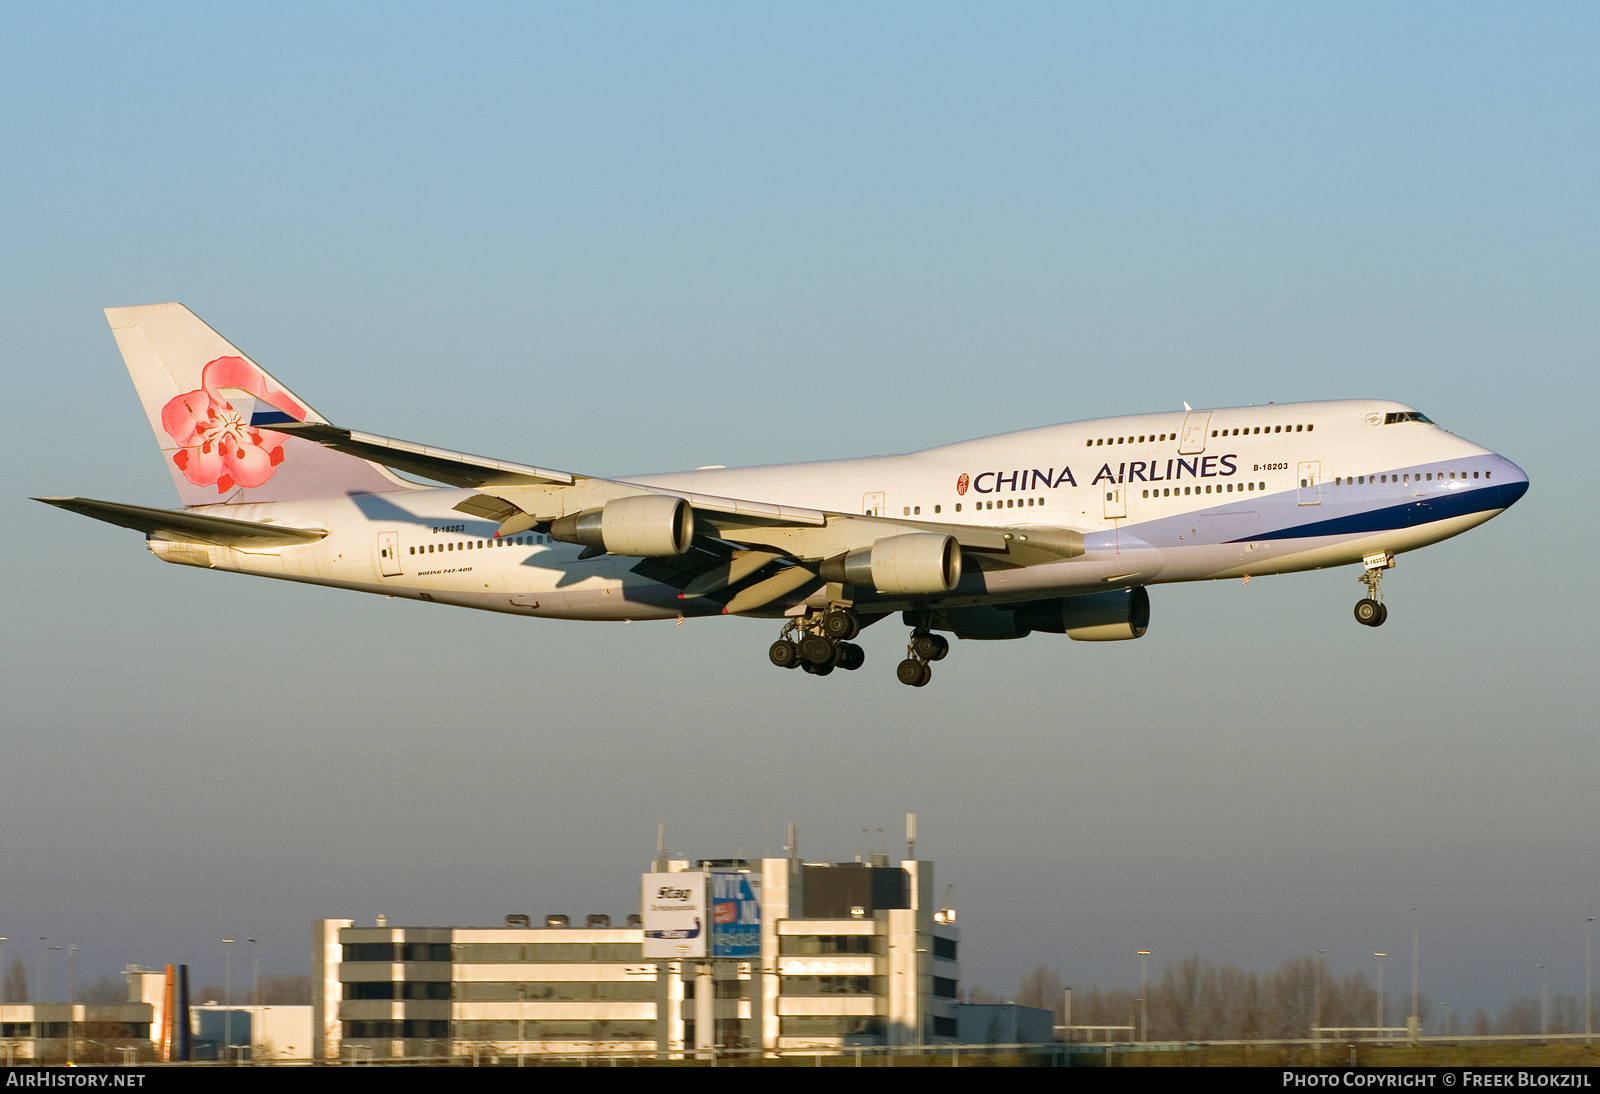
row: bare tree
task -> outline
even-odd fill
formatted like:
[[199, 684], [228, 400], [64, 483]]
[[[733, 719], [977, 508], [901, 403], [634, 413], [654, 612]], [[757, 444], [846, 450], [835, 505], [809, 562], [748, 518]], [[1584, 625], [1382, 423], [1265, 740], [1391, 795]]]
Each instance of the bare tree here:
[[1540, 1031], [1541, 1001], [1533, 997], [1519, 997], [1506, 1006], [1496, 1018], [1494, 1032], [1498, 1034], [1535, 1034]]
[[1042, 965], [1038, 965], [1022, 978], [1016, 998], [1017, 1003], [1024, 1006], [1050, 1010], [1056, 1015], [1056, 1021], [1060, 1021], [1063, 1008], [1063, 984], [1060, 972]]
[[87, 1004], [119, 1004], [128, 1002], [128, 987], [126, 979], [119, 975], [106, 973], [93, 982], [79, 989], [77, 993], [78, 1001]]
[[261, 979], [261, 1002], [265, 1005], [308, 1005], [312, 1002], [311, 993], [311, 977], [305, 974], [288, 974], [276, 976], [268, 976]]
[[5, 973], [3, 984], [0, 988], [0, 1001], [8, 1003], [25, 1003], [29, 1001], [28, 982], [24, 964], [21, 958], [14, 957]]
[[1314, 955], [1285, 959], [1274, 972], [1270, 982], [1272, 1003], [1267, 1034], [1275, 1038], [1299, 1038], [1309, 1036], [1314, 1017], [1318, 975], [1323, 968], [1321, 957]]

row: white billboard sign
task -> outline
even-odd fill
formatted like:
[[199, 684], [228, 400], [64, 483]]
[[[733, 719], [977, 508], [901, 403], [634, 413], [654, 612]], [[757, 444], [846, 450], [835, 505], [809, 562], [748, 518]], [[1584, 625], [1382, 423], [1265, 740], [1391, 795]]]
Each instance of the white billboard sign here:
[[697, 958], [706, 956], [709, 926], [705, 875], [699, 871], [644, 874], [642, 882], [643, 957], [653, 959]]

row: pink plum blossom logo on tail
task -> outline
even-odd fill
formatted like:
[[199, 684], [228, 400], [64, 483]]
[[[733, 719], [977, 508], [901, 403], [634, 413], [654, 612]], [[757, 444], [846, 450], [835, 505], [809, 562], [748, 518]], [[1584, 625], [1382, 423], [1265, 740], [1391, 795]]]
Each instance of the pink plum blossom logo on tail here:
[[269, 389], [265, 375], [251, 363], [237, 356], [223, 356], [208, 362], [201, 371], [201, 388], [175, 396], [161, 409], [162, 426], [179, 447], [172, 460], [189, 482], [202, 487], [215, 485], [219, 494], [225, 494], [236, 487], [253, 488], [268, 482], [284, 459], [283, 442], [287, 435], [253, 427], [222, 393], [224, 389], [239, 389], [302, 421], [307, 411], [283, 391]]

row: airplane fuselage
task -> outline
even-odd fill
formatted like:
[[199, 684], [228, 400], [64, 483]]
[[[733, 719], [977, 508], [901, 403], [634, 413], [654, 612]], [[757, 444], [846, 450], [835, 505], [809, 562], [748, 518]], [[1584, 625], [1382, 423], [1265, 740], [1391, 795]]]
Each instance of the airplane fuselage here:
[[[1527, 476], [1505, 457], [1442, 430], [1399, 402], [1351, 400], [1134, 415], [1037, 428], [893, 456], [624, 477], [621, 481], [656, 488], [943, 525], [968, 525], [1025, 533], [1030, 527], [1074, 529], [1084, 535], [1083, 554], [1039, 565], [996, 569], [968, 566], [956, 588], [933, 597], [863, 596], [863, 604], [879, 614], [920, 605], [1012, 604], [1111, 588], [1285, 572], [1356, 563], [1379, 553], [1400, 554], [1461, 533], [1508, 507], [1527, 489]], [[498, 522], [465, 515], [453, 508], [477, 492], [471, 489], [418, 487], [303, 501], [221, 505], [196, 508], [243, 520], [327, 529], [320, 543], [256, 550], [151, 540], [151, 549], [169, 561], [495, 611], [570, 619], [626, 620], [719, 614], [724, 606], [711, 598], [680, 598], [678, 589], [641, 573], [640, 559], [606, 554], [580, 559], [581, 548], [533, 530], [497, 538]], [[779, 616], [827, 606], [822, 590], [774, 600], [757, 614]]]

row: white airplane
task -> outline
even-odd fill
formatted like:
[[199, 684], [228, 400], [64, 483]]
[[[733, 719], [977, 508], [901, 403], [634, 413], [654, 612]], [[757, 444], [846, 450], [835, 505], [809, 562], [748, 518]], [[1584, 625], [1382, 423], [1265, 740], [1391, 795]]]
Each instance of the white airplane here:
[[606, 479], [448, 451], [334, 426], [179, 303], [107, 309], [106, 314], [185, 508], [171, 511], [67, 496], [36, 500], [145, 533], [149, 550], [165, 561], [527, 616], [627, 621], [734, 614], [783, 620], [770, 661], [819, 676], [862, 666], [859, 629], [899, 612], [912, 634], [897, 677], [920, 688], [949, 649], [947, 638], [1017, 639], [1039, 631], [1092, 641], [1136, 639], [1147, 631], [1150, 585], [1357, 565], [1369, 593], [1355, 607], [1357, 621], [1376, 628], [1387, 618], [1380, 578], [1398, 554], [1452, 537], [1495, 516], [1526, 493], [1528, 478], [1513, 462], [1441, 429], [1411, 407], [1388, 401], [1349, 400], [1151, 413], [1037, 428], [894, 456]]

